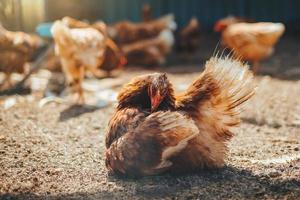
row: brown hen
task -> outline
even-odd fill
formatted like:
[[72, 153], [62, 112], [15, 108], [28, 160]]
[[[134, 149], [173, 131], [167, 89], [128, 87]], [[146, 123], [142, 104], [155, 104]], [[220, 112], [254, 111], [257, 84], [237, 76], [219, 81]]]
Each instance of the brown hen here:
[[128, 64], [135, 65], [139, 65], [150, 66], [164, 64], [166, 60], [166, 56], [170, 53], [174, 44], [174, 38], [173, 34], [171, 30], [166, 29], [161, 32], [157, 37], [149, 39], [138, 41], [131, 44], [129, 44], [122, 46], [122, 51], [126, 57], [128, 61]]
[[285, 26], [281, 23], [262, 22], [258, 23], [246, 23], [240, 18], [230, 17], [219, 21], [216, 23], [215, 28], [216, 31], [222, 31], [222, 43], [231, 49], [232, 49], [235, 56], [240, 57], [245, 60], [251, 61], [253, 64], [253, 70], [255, 74], [258, 69], [258, 65], [260, 61], [270, 56], [274, 51], [274, 46], [278, 41], [283, 34], [285, 30]]
[[206, 64], [205, 70], [183, 94], [175, 96], [172, 86], [165, 74], [154, 74], [137, 77], [121, 90], [117, 109], [109, 124], [108, 131], [106, 135], [106, 165], [109, 171], [122, 175], [135, 176], [155, 175], [166, 172], [185, 173], [207, 168], [219, 168], [223, 166], [228, 149], [226, 143], [233, 135], [231, 129], [240, 123], [238, 115], [241, 105], [254, 94], [253, 74], [249, 72], [248, 67], [237, 61], [227, 58], [211, 58]]
[[0, 25], [0, 71], [5, 73], [5, 79], [0, 88], [6, 88], [12, 86], [10, 77], [12, 73], [24, 73], [25, 69], [25, 63], [29, 61], [32, 57], [34, 53], [39, 47], [43, 45], [43, 41], [38, 36], [27, 34], [23, 32], [12, 32], [7, 30]]
[[134, 23], [127, 21], [119, 22], [113, 25], [108, 28], [108, 32], [110, 36], [115, 41], [119, 44], [127, 44], [138, 41], [152, 38], [158, 36], [161, 32], [162, 30], [169, 29], [173, 31], [176, 29], [176, 24], [174, 20], [174, 16], [171, 14], [164, 16], [157, 19], [148, 21], [149, 22]]

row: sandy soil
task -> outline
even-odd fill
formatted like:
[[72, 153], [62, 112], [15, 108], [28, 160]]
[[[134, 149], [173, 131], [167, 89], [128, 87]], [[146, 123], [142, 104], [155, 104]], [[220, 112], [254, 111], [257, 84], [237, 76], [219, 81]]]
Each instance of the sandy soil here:
[[[257, 93], [252, 100], [248, 103], [242, 116], [243, 122], [240, 127], [236, 129], [236, 135], [229, 144], [230, 152], [227, 162], [227, 166], [219, 170], [208, 170], [194, 174], [179, 176], [166, 175], [139, 179], [126, 179], [108, 175], [104, 162], [104, 136], [107, 123], [114, 109], [113, 105], [99, 109], [88, 106], [73, 106], [65, 103], [59, 104], [51, 103], [42, 108], [38, 106], [38, 98], [33, 99], [25, 96], [13, 96], [22, 100], [9, 109], [0, 108], [0, 199], [147, 199], [152, 198], [163, 199], [300, 199], [300, 71], [300, 54], [299, 39], [284, 39], [279, 45], [278, 50], [272, 58], [262, 63], [261, 74], [269, 74], [273, 76], [258, 76], [256, 80], [258, 87]], [[167, 67], [160, 70], [168, 72], [171, 79], [179, 88], [189, 83], [191, 79], [197, 76], [202, 69], [194, 65], [178, 65], [172, 68]], [[142, 70], [128, 70], [115, 79], [125, 81], [136, 75], [150, 72]], [[203, 60], [212, 53], [203, 53]]]

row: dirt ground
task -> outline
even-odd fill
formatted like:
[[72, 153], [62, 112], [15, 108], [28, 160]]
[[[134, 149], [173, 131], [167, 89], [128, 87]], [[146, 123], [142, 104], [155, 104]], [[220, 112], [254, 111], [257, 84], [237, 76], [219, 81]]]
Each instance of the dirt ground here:
[[[243, 121], [240, 127], [235, 130], [236, 135], [229, 144], [230, 151], [225, 168], [218, 170], [207, 170], [194, 174], [179, 176], [164, 175], [139, 179], [126, 179], [107, 174], [104, 162], [104, 136], [107, 123], [114, 110], [114, 104], [100, 109], [89, 106], [75, 106], [65, 103], [49, 103], [42, 108], [38, 107], [39, 97], [25, 96], [2, 97], [22, 99], [12, 107], [6, 109], [0, 106], [0, 199], [153, 199], [300, 199], [300, 45], [300, 38], [284, 38], [278, 46], [274, 56], [262, 63], [261, 73], [256, 79], [258, 86], [257, 92], [253, 99], [248, 103], [242, 116]], [[200, 52], [199, 65], [192, 64], [184, 65], [178, 64], [173, 67], [167, 66], [158, 70], [168, 72], [170, 78], [176, 85], [177, 89], [182, 89], [201, 72], [201, 64], [212, 54], [213, 50], [211, 43], [205, 43], [211, 51]], [[148, 70], [134, 69], [128, 69], [113, 81], [121, 80], [125, 82], [135, 75], [152, 72]]]

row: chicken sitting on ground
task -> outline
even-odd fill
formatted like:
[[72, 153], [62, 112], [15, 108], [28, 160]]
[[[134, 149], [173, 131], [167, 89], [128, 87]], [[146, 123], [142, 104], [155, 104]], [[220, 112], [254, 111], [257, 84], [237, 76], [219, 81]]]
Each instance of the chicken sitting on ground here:
[[244, 23], [238, 18], [230, 17], [225, 19], [224, 19], [217, 22], [214, 27], [215, 31], [222, 32], [222, 42], [231, 49], [233, 50], [235, 56], [240, 57], [243, 59], [251, 61], [253, 64], [253, 70], [255, 74], [258, 69], [258, 65], [260, 61], [268, 57], [272, 54], [274, 50], [274, 46], [283, 34], [285, 29], [284, 25], [281, 23], [270, 23], [266, 22], [254, 23]]
[[122, 51], [125, 55], [129, 64], [134, 65], [141, 65], [148, 66], [159, 65], [165, 63], [165, 58], [171, 51], [174, 44], [174, 38], [173, 34], [171, 30], [165, 29], [167, 30], [162, 31], [156, 38], [148, 39], [136, 42], [122, 46]]
[[27, 34], [23, 32], [12, 32], [7, 30], [0, 25], [0, 71], [5, 73], [5, 78], [3, 83], [1, 84], [0, 88], [7, 88], [12, 86], [11, 77], [11, 73], [25, 73], [25, 66], [26, 62], [30, 61], [35, 51], [44, 44], [42, 40], [38, 36], [32, 35]]
[[200, 25], [197, 19], [196, 18], [192, 18], [186, 27], [181, 30], [178, 36], [178, 51], [184, 51], [189, 53], [193, 53], [199, 48], [200, 42]]
[[252, 74], [245, 65], [238, 61], [227, 58], [223, 59], [214, 57], [207, 62], [205, 70], [182, 95], [175, 96], [172, 86], [165, 74], [154, 74], [141, 76], [134, 79], [121, 90], [118, 97], [118, 104], [117, 109], [110, 121], [106, 138], [106, 165], [110, 172], [123, 175], [134, 176], [157, 175], [165, 172], [180, 173], [192, 172], [205, 168], [219, 168], [224, 166], [224, 159], [228, 151], [226, 143], [233, 135], [232, 128], [238, 125], [240, 120], [238, 115], [242, 104], [254, 94], [255, 87]]
[[56, 21], [53, 25], [51, 29], [52, 34], [54, 38], [55, 44], [55, 49], [56, 53], [60, 58], [63, 70], [65, 74], [68, 85], [77, 92], [78, 96], [77, 103], [84, 103], [84, 99], [83, 90], [81, 84], [84, 78], [85, 72], [87, 69], [94, 74], [97, 74], [97, 68], [103, 63], [104, 59], [105, 48], [106, 48], [104, 35], [97, 30], [93, 28], [70, 28], [65, 24], [61, 21]]
[[174, 20], [174, 15], [170, 14], [157, 19], [146, 22], [138, 23], [134, 23], [127, 21], [120, 22], [108, 28], [108, 32], [110, 37], [119, 44], [127, 44], [138, 41], [148, 39], [150, 39], [159, 35], [162, 30], [169, 29], [173, 31], [176, 29], [176, 23]]

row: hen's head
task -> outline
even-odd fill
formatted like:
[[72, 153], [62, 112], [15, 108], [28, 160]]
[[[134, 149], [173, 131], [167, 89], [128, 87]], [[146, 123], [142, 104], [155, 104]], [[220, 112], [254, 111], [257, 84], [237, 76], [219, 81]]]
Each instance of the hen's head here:
[[151, 80], [148, 86], [148, 95], [150, 99], [151, 103], [151, 110], [152, 112], [156, 110], [158, 110], [157, 109], [168, 94], [169, 90], [169, 81], [165, 73], [154, 73], [156, 74], [152, 74]]
[[119, 108], [123, 108], [127, 106], [135, 106], [139, 107], [143, 109], [149, 110], [152, 112], [159, 110], [171, 109], [175, 106], [175, 102], [174, 93], [172, 86], [167, 77], [165, 73], [156, 73], [152, 74], [139, 76], [135, 78], [123, 88], [119, 94], [118, 98], [119, 102]]

